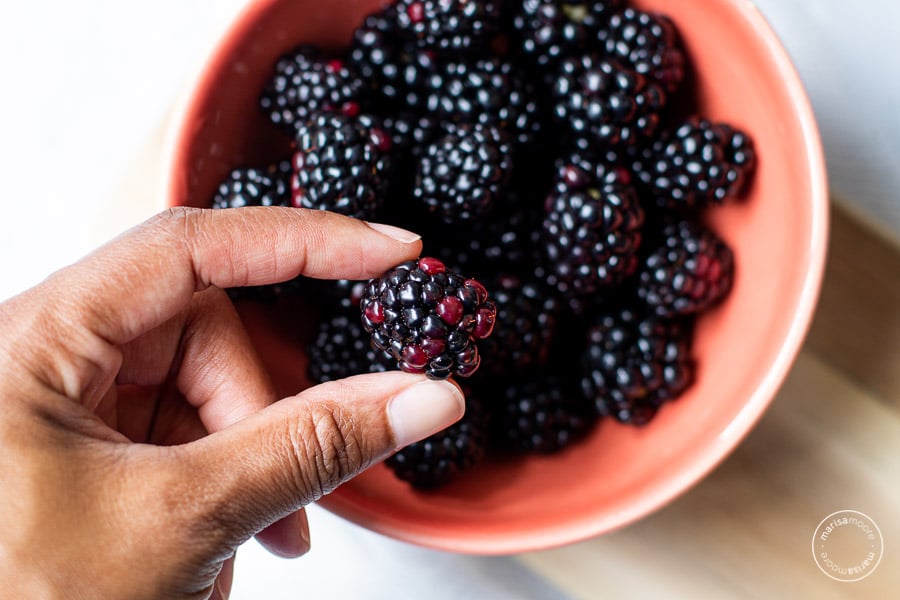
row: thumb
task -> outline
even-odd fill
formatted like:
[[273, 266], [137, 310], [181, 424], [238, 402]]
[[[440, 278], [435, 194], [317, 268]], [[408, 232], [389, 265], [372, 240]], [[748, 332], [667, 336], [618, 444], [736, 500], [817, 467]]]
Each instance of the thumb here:
[[424, 438], [452, 424], [464, 414], [464, 394], [450, 381], [430, 381], [420, 375], [392, 372], [358, 376], [313, 387], [296, 396], [282, 400], [226, 429], [191, 444], [186, 457], [191, 465], [186, 471], [187, 483], [196, 487], [201, 475], [204, 501], [197, 505], [199, 523], [210, 523], [209, 536], [225, 536], [218, 541], [222, 547], [238, 545], [268, 525], [327, 494], [339, 485], [402, 447]]

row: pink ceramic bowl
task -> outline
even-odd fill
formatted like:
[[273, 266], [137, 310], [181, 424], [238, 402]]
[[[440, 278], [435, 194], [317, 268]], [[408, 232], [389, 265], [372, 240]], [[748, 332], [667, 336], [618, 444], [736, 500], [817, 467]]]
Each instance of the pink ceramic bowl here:
[[[710, 212], [710, 223], [735, 250], [738, 271], [730, 299], [699, 322], [694, 349], [700, 366], [696, 384], [644, 429], [603, 422], [586, 442], [554, 456], [486, 464], [441, 491], [419, 494], [397, 480], [382, 466], [376, 466], [321, 501], [322, 505], [353, 522], [395, 538], [440, 549], [481, 554], [512, 553], [566, 544], [618, 528], [657, 510], [695, 484], [727, 456], [761, 417], [792, 365], [813, 314], [825, 260], [828, 206], [824, 162], [814, 117], [803, 88], [781, 44], [757, 10], [747, 0], [634, 0], [634, 6], [668, 13], [676, 23], [693, 64], [701, 114], [739, 126], [752, 134], [760, 160], [747, 200]], [[257, 107], [257, 98], [277, 57], [301, 41], [333, 48], [346, 45], [354, 28], [380, 0], [252, 0], [221, 40], [178, 113], [167, 163], [166, 204], [206, 206], [218, 182], [234, 167], [262, 164], [284, 155], [287, 149]], [[288, 395], [304, 387], [304, 359], [294, 333], [277, 314], [268, 314], [255, 307], [244, 307], [242, 314], [281, 392]]]

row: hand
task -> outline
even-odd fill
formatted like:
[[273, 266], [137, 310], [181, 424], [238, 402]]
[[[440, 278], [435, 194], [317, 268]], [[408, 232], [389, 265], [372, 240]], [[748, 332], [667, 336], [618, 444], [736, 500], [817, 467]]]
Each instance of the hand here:
[[7, 585], [10, 598], [225, 598], [230, 588], [234, 549], [254, 534], [268, 549], [282, 556], [300, 556], [309, 549], [309, 535], [303, 507], [387, 455], [456, 421], [465, 409], [462, 395], [454, 385], [400, 372], [361, 376], [317, 386], [275, 403], [274, 389], [222, 287], [280, 282], [302, 273], [311, 277], [365, 279], [419, 255], [419, 236], [395, 228], [358, 221], [328, 213], [292, 209], [252, 208], [215, 211], [172, 209], [129, 232], [78, 263], [56, 273], [40, 285], [0, 305], [0, 562], [0, 589]]

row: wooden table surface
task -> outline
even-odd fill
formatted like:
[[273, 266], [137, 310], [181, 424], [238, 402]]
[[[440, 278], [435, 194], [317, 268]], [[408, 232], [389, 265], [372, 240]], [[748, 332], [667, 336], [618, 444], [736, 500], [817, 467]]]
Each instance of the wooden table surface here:
[[[511, 557], [513, 565], [547, 585], [532, 597], [607, 598], [900, 598], [900, 244], [878, 235], [835, 200], [827, 270], [817, 313], [802, 352], [771, 408], [740, 447], [706, 479], [669, 506], [624, 530], [563, 548]], [[858, 510], [873, 518], [884, 538], [884, 555], [878, 567], [862, 581], [845, 584], [826, 577], [812, 560], [811, 543], [816, 526], [829, 514], [844, 509]], [[99, 237], [107, 238], [158, 210], [153, 179], [159, 171], [161, 133], [146, 143], [115, 196], [132, 198], [128, 204], [111, 201], [97, 227]], [[401, 587], [376, 593], [375, 597], [407, 597]], [[406, 555], [404, 561], [434, 561], [430, 552]], [[471, 557], [465, 568], [481, 568], [479, 561], [492, 560]], [[487, 591], [472, 588], [473, 597], [494, 597]], [[239, 567], [236, 594], [242, 589]]]

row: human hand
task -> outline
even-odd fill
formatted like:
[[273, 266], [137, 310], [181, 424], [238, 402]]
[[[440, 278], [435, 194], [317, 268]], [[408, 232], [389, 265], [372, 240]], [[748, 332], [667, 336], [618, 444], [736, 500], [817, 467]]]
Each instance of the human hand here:
[[456, 421], [465, 409], [462, 395], [454, 385], [400, 372], [359, 376], [314, 387], [279, 401], [237, 315], [221, 288], [283, 281], [301, 273], [312, 277], [365, 279], [418, 255], [422, 245], [414, 234], [322, 212], [272, 208], [220, 210], [171, 209], [127, 233], [76, 264], [53, 274], [42, 284], [0, 305], [0, 482], [0, 589], [20, 598], [225, 598], [230, 588], [234, 549], [253, 535], [276, 555], [299, 556], [309, 549], [309, 535], [303, 507], [387, 455]]

